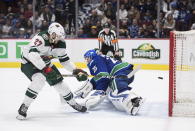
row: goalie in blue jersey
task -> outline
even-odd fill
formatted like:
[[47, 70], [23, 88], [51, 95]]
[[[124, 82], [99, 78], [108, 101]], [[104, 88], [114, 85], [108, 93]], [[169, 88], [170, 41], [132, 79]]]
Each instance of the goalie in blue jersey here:
[[[143, 99], [139, 96], [134, 93], [128, 85], [133, 82], [134, 78], [134, 74], [132, 77], [128, 78], [128, 74], [130, 74], [133, 70], [133, 65], [126, 62], [121, 62], [107, 56], [97, 54], [95, 50], [88, 50], [84, 55], [84, 57], [86, 61], [91, 74], [91, 75], [95, 76], [92, 79], [87, 81], [77, 90], [75, 92], [76, 95], [86, 99], [85, 104], [85, 106], [89, 109], [95, 108], [97, 106], [108, 96], [107, 98], [111, 101], [116, 108], [121, 111], [125, 111], [129, 114], [134, 115], [136, 115], [140, 108], [143, 103]], [[93, 90], [93, 93], [90, 92]]]

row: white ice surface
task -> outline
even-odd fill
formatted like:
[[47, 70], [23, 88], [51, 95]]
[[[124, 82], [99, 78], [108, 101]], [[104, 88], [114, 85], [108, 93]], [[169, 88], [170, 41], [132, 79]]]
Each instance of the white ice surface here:
[[[16, 69], [12, 68], [11, 69], [1, 68], [0, 71], [0, 131], [69, 131], [195, 131], [195, 118], [173, 117], [168, 117], [168, 71], [164, 71], [142, 70], [136, 73], [135, 82], [131, 85], [137, 93], [147, 99], [143, 107], [140, 111], [138, 116], [129, 116], [124, 112], [120, 112], [115, 109], [107, 100], [99, 106], [98, 109], [84, 113], [79, 113], [74, 110], [67, 105], [62, 105], [60, 102], [59, 96], [53, 87], [46, 85], [40, 93], [35, 102], [31, 106], [28, 111], [28, 119], [24, 121], [20, 121], [16, 119], [17, 111], [23, 100], [25, 92], [27, 87], [30, 82], [22, 73], [20, 69]], [[82, 84], [77, 82], [75, 78], [65, 78], [65, 80], [71, 88], [72, 92]], [[59, 69], [62, 73], [66, 73], [63, 69]], [[162, 80], [157, 78], [160, 76], [164, 78]]]

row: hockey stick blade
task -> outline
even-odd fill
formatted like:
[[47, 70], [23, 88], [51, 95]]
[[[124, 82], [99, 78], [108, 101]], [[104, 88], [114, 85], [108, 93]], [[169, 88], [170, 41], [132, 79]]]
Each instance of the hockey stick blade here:
[[142, 68], [142, 65], [138, 65], [138, 67], [137, 65], [135, 69], [132, 69], [134, 70], [127, 75], [128, 77], [129, 78], [130, 78], [138, 71]]

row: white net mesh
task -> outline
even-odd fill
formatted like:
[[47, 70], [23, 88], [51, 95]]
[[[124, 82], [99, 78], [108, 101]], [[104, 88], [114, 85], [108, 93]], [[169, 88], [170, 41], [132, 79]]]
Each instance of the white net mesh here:
[[195, 116], [195, 31], [178, 32], [176, 31], [175, 30], [174, 35], [175, 48], [174, 50], [175, 58], [173, 58], [174, 66], [174, 71], [175, 69], [173, 76], [174, 81], [173, 92], [173, 106], [172, 113], [173, 111], [173, 116]]

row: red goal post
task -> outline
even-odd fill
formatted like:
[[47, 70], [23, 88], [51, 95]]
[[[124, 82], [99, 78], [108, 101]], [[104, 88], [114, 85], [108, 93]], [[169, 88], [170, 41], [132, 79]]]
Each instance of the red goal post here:
[[170, 33], [170, 47], [169, 72], [169, 116], [195, 116], [195, 31], [193, 30], [191, 31], [174, 31]]

